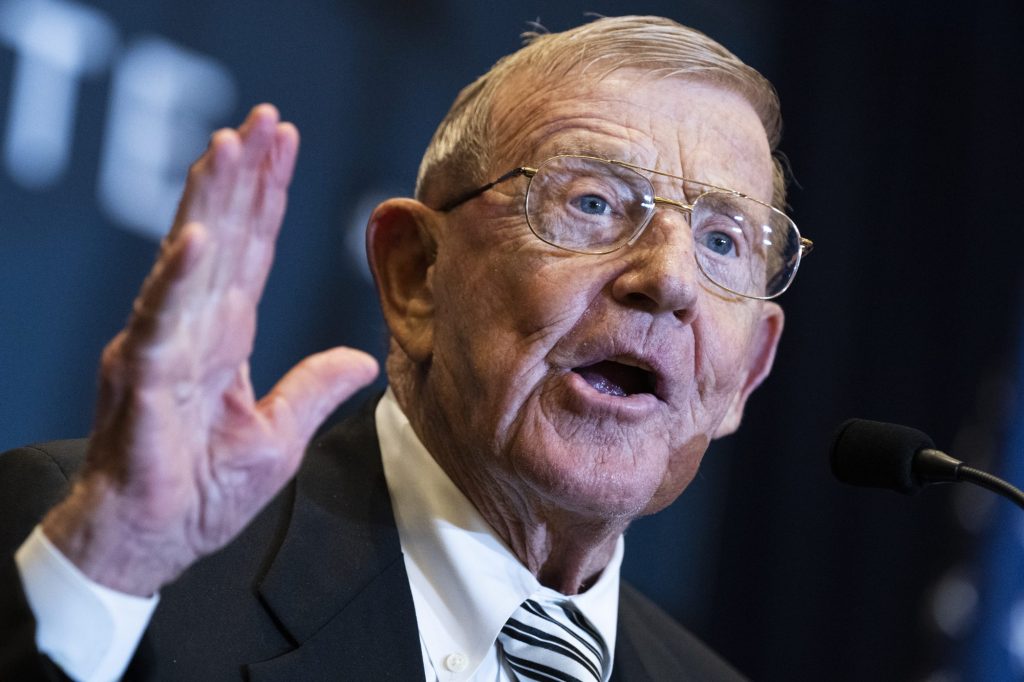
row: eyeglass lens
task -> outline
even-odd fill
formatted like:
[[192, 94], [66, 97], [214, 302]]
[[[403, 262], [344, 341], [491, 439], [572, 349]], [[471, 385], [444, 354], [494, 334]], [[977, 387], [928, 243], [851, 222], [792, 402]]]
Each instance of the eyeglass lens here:
[[[542, 164], [532, 179], [527, 193], [526, 210], [529, 225], [538, 238], [555, 246], [575, 252], [594, 254], [608, 253], [624, 246], [644, 228], [655, 210], [655, 191], [649, 179], [631, 168], [597, 159], [574, 156], [556, 156]], [[696, 184], [685, 182], [684, 194], [696, 197], [689, 220], [694, 240], [696, 260], [701, 270], [711, 281], [736, 294], [761, 298], [774, 296], [785, 290], [794, 275], [799, 258], [799, 232], [791, 220], [779, 211], [758, 201], [725, 191], [708, 190]]]

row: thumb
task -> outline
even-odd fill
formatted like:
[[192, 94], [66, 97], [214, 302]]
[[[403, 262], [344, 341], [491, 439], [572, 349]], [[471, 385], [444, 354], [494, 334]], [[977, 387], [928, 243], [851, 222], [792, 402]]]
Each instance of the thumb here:
[[357, 391], [373, 381], [379, 372], [377, 361], [367, 353], [347, 347], [338, 347], [307, 357], [288, 372], [260, 402], [260, 408], [270, 420], [278, 434], [303, 446], [307, 443], [318, 426], [334, 409]]

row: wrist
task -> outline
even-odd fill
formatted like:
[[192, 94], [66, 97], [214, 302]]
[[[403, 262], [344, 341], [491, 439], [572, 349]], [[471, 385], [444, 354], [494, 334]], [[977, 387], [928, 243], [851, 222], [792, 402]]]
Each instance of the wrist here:
[[76, 481], [68, 497], [48, 513], [40, 525], [48, 540], [91, 581], [123, 593], [143, 597], [150, 596], [179, 575], [190, 562], [188, 558], [177, 557], [167, 549], [174, 545], [139, 523], [139, 514], [132, 514], [131, 505], [117, 495], [112, 486], [98, 475]]

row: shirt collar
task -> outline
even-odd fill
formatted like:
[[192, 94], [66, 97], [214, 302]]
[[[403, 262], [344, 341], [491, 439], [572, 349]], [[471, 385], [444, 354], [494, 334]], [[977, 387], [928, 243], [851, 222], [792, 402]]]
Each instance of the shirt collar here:
[[[493, 645], [502, 626], [519, 605], [528, 597], [548, 598], [561, 595], [541, 585], [498, 536], [422, 445], [389, 388], [377, 407], [375, 415], [385, 475], [391, 498], [424, 647], [440, 679], [467, 680], [493, 651]], [[624, 543], [620, 536], [612, 558], [593, 586], [581, 595], [568, 597], [603, 635], [611, 654], [615, 645], [620, 569]], [[450, 663], [452, 653], [464, 655], [466, 664], [460, 674], [452, 675]]]

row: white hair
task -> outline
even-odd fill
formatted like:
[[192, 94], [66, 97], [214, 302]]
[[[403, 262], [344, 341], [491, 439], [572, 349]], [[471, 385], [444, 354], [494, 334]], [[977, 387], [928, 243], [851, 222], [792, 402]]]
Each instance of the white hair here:
[[525, 46], [498, 61], [490, 70], [461, 91], [435, 133], [421, 161], [416, 188], [417, 199], [436, 207], [460, 192], [491, 180], [483, 175], [490, 170], [491, 155], [513, 131], [492, 131], [491, 116], [496, 94], [524, 73], [541, 83], [561, 79], [573, 72], [589, 73], [598, 79], [623, 68], [642, 69], [655, 78], [682, 77], [716, 84], [740, 94], [750, 103], [762, 122], [773, 156], [773, 203], [781, 208], [785, 201], [785, 174], [777, 147], [781, 134], [781, 117], [777, 94], [769, 81], [714, 40], [695, 30], [665, 18], [640, 16], [602, 18], [560, 33], [531, 32], [524, 34]]

